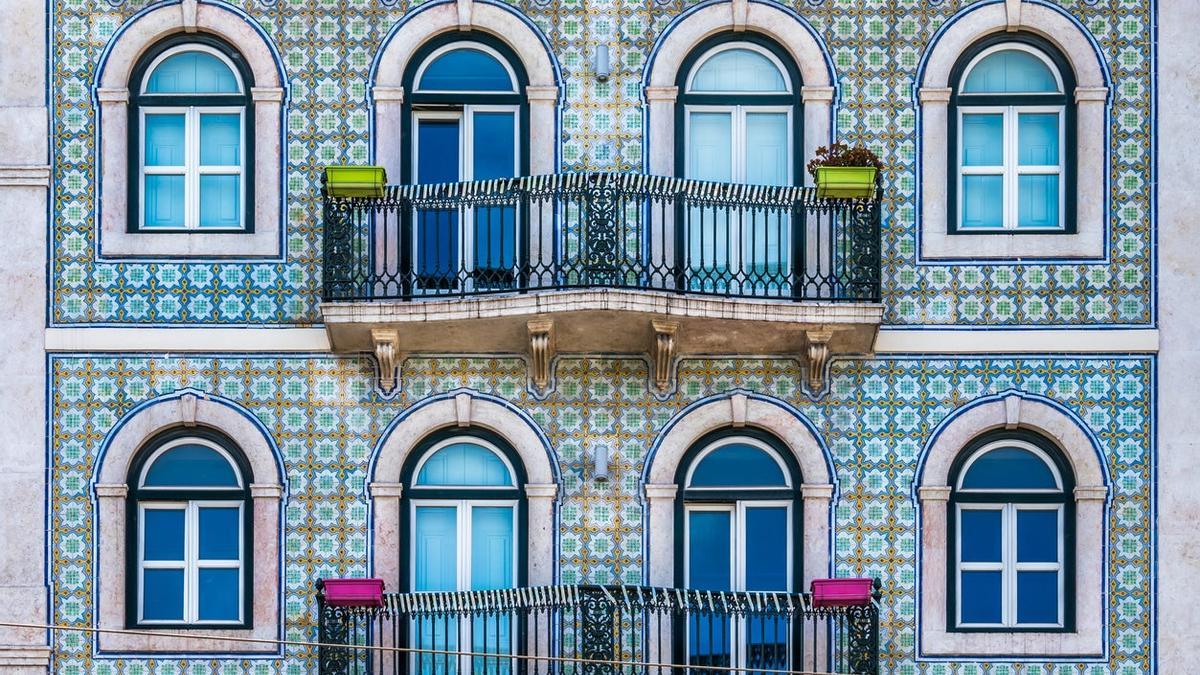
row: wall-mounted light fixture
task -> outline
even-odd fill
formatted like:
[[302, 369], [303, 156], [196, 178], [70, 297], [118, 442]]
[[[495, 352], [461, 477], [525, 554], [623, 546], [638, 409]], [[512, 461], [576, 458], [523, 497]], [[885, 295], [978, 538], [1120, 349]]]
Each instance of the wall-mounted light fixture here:
[[593, 478], [597, 481], [607, 482], [609, 478], [609, 448], [603, 444], [592, 447], [591, 456], [593, 468]]
[[611, 73], [609, 48], [607, 44], [601, 44], [596, 47], [594, 54], [594, 62], [593, 64], [596, 77], [598, 81], [605, 82], [608, 80]]

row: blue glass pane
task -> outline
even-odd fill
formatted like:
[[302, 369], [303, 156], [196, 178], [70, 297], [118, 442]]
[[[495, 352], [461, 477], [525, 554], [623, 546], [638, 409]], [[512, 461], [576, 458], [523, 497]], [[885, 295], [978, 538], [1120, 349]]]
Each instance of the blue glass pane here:
[[963, 571], [961, 575], [960, 595], [961, 607], [961, 622], [971, 624], [985, 624], [1000, 623], [1002, 619], [1002, 573], [998, 571]]
[[508, 92], [515, 91], [515, 86], [504, 65], [486, 52], [472, 48], [459, 48], [442, 54], [427, 66], [420, 79], [418, 89], [430, 91], [499, 91]]
[[[511, 272], [516, 264], [516, 206], [479, 208], [475, 209], [475, 257], [474, 262], [476, 269], [482, 272], [477, 279], [478, 285], [485, 287], [497, 287], [511, 282]], [[510, 112], [479, 112], [474, 115], [473, 176], [477, 181], [516, 176], [515, 115]]]
[[1059, 227], [1059, 176], [1054, 174], [1044, 175], [1022, 175], [1018, 177], [1018, 227], [1043, 228]]
[[417, 184], [456, 182], [460, 180], [459, 163], [459, 120], [426, 120], [418, 120], [418, 137]]
[[240, 93], [240, 88], [233, 72], [220, 59], [206, 52], [193, 51], [179, 53], [167, 58], [158, 65], [149, 77], [145, 89], [145, 93], [169, 94]]
[[[734, 628], [728, 614], [708, 614], [698, 613], [688, 615], [688, 663], [696, 666], [726, 668], [731, 666], [731, 647]], [[717, 675], [711, 671], [706, 672], [698, 669], [689, 672], [707, 675]], [[730, 671], [717, 671], [723, 673]]]
[[415, 570], [414, 591], [457, 591], [457, 511], [455, 507], [420, 507], [416, 508], [413, 548], [413, 562]]
[[791, 153], [788, 141], [789, 136], [788, 117], [785, 113], [747, 113], [745, 119], [746, 183], [758, 185], [787, 185]]
[[1036, 624], [1055, 624], [1059, 623], [1058, 610], [1058, 572], [1050, 571], [1022, 571], [1017, 573], [1017, 624], [1038, 623]]
[[962, 118], [962, 165], [967, 166], [1002, 166], [1004, 162], [1003, 121], [1003, 114], [964, 114]]
[[[417, 274], [427, 279], [426, 283], [442, 283], [449, 279], [456, 279], [459, 268], [459, 214], [454, 209], [422, 209], [416, 212]], [[453, 182], [460, 180], [459, 165], [459, 122], [455, 120], [420, 120], [418, 124], [417, 184]]]
[[201, 445], [187, 444], [174, 447], [162, 453], [147, 470], [143, 484], [148, 487], [240, 487], [240, 482], [232, 465], [217, 451]]
[[723, 51], [705, 60], [695, 74], [691, 84], [692, 91], [704, 92], [787, 92], [787, 81], [776, 65], [764, 55], [754, 50], [738, 48]]
[[750, 615], [746, 617], [746, 639], [747, 673], [759, 675], [764, 671], [787, 671], [789, 655], [788, 645], [789, 635], [789, 621], [785, 616], [768, 614], [768, 615]]
[[516, 176], [516, 125], [515, 114], [511, 112], [476, 112], [473, 117], [473, 179], [478, 180], [486, 180]]
[[1041, 59], [1027, 52], [1018, 50], [1002, 50], [994, 53], [979, 61], [970, 71], [963, 87], [963, 93], [1051, 93], [1058, 92], [1059, 88], [1054, 74]]
[[1058, 516], [1057, 510], [1019, 509], [1017, 513], [1017, 562], [1058, 562], [1059, 537]]
[[783, 507], [748, 507], [746, 511], [745, 553], [746, 557], [746, 591], [788, 591], [788, 537], [787, 509]]
[[185, 162], [185, 114], [147, 114], [144, 118], [144, 137], [145, 143], [143, 159], [145, 166], [183, 166]]
[[471, 590], [480, 590], [510, 588], [514, 585], [513, 566], [514, 551], [513, 532], [513, 507], [481, 507], [477, 506], [472, 508], [471, 547]]
[[180, 622], [183, 618], [183, 603], [184, 571], [180, 569], [145, 569], [143, 573], [142, 604], [142, 615], [144, 620], [152, 621], [174, 620]]
[[493, 452], [474, 443], [462, 442], [447, 445], [430, 456], [423, 465], [417, 479], [416, 484], [422, 486], [511, 486], [515, 484], [509, 471], [502, 460]]
[[143, 225], [148, 228], [165, 227], [184, 227], [185, 186], [184, 175], [146, 175], [145, 180], [144, 211]]
[[985, 228], [1003, 228], [1003, 177], [999, 175], [968, 175], [963, 177], [962, 214], [960, 225], [962, 229]]
[[236, 166], [241, 164], [241, 120], [239, 114], [200, 114], [200, 164], [206, 166]]
[[1002, 558], [1002, 510], [960, 509], [960, 517], [961, 561], [966, 562], [1000, 562]]
[[689, 511], [688, 515], [688, 542], [689, 588], [704, 590], [732, 590], [730, 538], [731, 513], [723, 511]]
[[1021, 113], [1018, 117], [1018, 163], [1023, 166], [1055, 166], [1059, 164], [1059, 116], [1055, 113]]
[[198, 619], [204, 621], [237, 621], [239, 617], [239, 569], [207, 569], [201, 568], [198, 572]]
[[694, 469], [691, 478], [690, 487], [731, 487], [744, 486], [757, 487], [772, 486], [783, 487], [787, 485], [787, 481], [781, 468], [774, 458], [759, 448], [743, 443], [730, 443], [708, 453]]
[[143, 509], [143, 559], [150, 561], [184, 561], [185, 521], [185, 513], [183, 509], [155, 509]]
[[732, 115], [728, 113], [704, 112], [694, 112], [689, 114], [688, 140], [688, 166], [687, 177], [700, 180], [728, 182], [732, 179]]
[[234, 228], [241, 227], [242, 216], [240, 187], [241, 177], [237, 175], [201, 175], [199, 179], [200, 197], [200, 227], [225, 228]]
[[239, 560], [240, 522], [239, 509], [234, 507], [200, 507], [199, 512], [199, 558], [203, 560]]
[[1047, 464], [1031, 452], [1017, 447], [998, 447], [976, 458], [961, 481], [961, 489], [1057, 489], [1055, 478]]

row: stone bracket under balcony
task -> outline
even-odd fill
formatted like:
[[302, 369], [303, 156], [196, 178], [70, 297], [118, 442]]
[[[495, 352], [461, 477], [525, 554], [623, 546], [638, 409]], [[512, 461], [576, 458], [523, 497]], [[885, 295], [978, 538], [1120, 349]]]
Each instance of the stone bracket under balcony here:
[[787, 356], [801, 360], [810, 393], [821, 393], [827, 362], [836, 355], [870, 353], [881, 318], [882, 305], [868, 302], [826, 302], [710, 297], [649, 290], [613, 289], [579, 289], [516, 294], [363, 302], [325, 302], [321, 308], [333, 351], [374, 353], [379, 365], [379, 385], [385, 393], [394, 389], [403, 359], [410, 354], [526, 354], [531, 384], [543, 391], [551, 385], [554, 356], [561, 354], [625, 354], [650, 356], [652, 385], [661, 392], [672, 390], [676, 359], [691, 356]]

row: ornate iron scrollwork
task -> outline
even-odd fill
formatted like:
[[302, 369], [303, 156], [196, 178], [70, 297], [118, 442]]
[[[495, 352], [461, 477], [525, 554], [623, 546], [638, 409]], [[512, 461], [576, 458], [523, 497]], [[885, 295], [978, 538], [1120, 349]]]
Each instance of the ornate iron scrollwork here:
[[581, 588], [579, 611], [581, 619], [581, 635], [578, 636], [580, 657], [585, 661], [581, 669], [583, 675], [612, 675], [615, 671], [614, 665], [604, 663], [595, 663], [586, 661], [613, 661], [616, 656], [615, 608], [611, 597], [602, 587], [590, 586]]

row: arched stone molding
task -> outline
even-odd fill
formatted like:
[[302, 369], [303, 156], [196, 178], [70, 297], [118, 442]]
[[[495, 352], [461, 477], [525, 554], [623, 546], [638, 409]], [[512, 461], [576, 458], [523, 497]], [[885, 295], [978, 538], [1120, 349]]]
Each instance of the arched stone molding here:
[[[949, 415], [932, 434], [918, 469], [916, 489], [919, 506], [920, 564], [917, 586], [920, 590], [920, 630], [919, 653], [924, 656], [970, 655], [975, 656], [1103, 656], [1105, 641], [1105, 598], [1107, 470], [1098, 446], [1081, 421], [1049, 399], [1012, 391], [981, 399]], [[957, 456], [971, 440], [997, 429], [1022, 429], [1033, 431], [1053, 442], [1068, 460], [1075, 478], [1075, 626], [1072, 632], [951, 632], [947, 630], [948, 502], [951, 492], [950, 469]]]
[[420, 46], [432, 38], [450, 31], [478, 30], [490, 34], [505, 43], [520, 59], [529, 79], [525, 92], [529, 103], [529, 169], [533, 175], [557, 172], [557, 129], [558, 71], [545, 37], [533, 24], [507, 5], [480, 0], [440, 0], [425, 4], [407, 16], [391, 30], [373, 64], [370, 95], [374, 110], [375, 163], [385, 167], [389, 176], [402, 176], [401, 126], [404, 94], [403, 77], [413, 55]]
[[642, 476], [648, 508], [647, 531], [648, 581], [653, 586], [675, 587], [675, 501], [677, 493], [676, 473], [685, 454], [704, 434], [721, 429], [752, 427], [771, 433], [791, 450], [801, 473], [803, 548], [803, 584], [806, 589], [813, 578], [826, 577], [830, 571], [830, 509], [835, 490], [833, 474], [821, 443], [807, 421], [796, 411], [778, 399], [739, 392], [700, 401], [681, 412], [669, 422], [653, 445]]
[[399, 482], [403, 466], [420, 441], [437, 430], [457, 426], [466, 430], [473, 426], [486, 429], [503, 437], [519, 455], [528, 481], [523, 486], [528, 507], [528, 585], [546, 585], [554, 583], [557, 555], [555, 543], [556, 529], [555, 505], [558, 492], [559, 477], [549, 441], [532, 420], [501, 399], [463, 390], [427, 399], [405, 411], [393, 421], [381, 437], [368, 472], [368, 488], [371, 505], [373, 575], [384, 580], [386, 588], [399, 588], [401, 570], [400, 545], [401, 501], [404, 486]]
[[[285, 98], [286, 80], [271, 43], [249, 17], [227, 4], [183, 0], [177, 4], [163, 3], [139, 13], [115, 33], [101, 58], [94, 85], [100, 169], [97, 190], [100, 223], [99, 252], [101, 256], [271, 257], [281, 255], [282, 159], [281, 109]], [[206, 33], [222, 38], [239, 51], [253, 74], [254, 83], [249, 92], [254, 104], [254, 231], [250, 233], [127, 233], [128, 208], [126, 190], [128, 176], [128, 126], [130, 77], [142, 54], [161, 39], [179, 33]]]
[[676, 85], [678, 70], [689, 53], [708, 37], [726, 31], [744, 31], [760, 33], [771, 38], [788, 51], [802, 76], [801, 93], [804, 113], [802, 157], [808, 162], [817, 147], [831, 142], [835, 80], [827, 51], [814, 32], [799, 16], [774, 3], [743, 0], [720, 0], [699, 5], [679, 17], [663, 32], [654, 48], [643, 84], [649, 115], [646, 148], [647, 166], [651, 174], [671, 176], [675, 174], [675, 103], [678, 93]]
[[[932, 41], [919, 69], [917, 95], [920, 112], [920, 222], [921, 257], [932, 259], [985, 258], [1099, 258], [1105, 255], [1107, 241], [1105, 237], [1108, 199], [1106, 177], [1110, 160], [1107, 141], [1109, 78], [1103, 57], [1085, 28], [1062, 9], [1048, 4], [1014, 0], [971, 4], [945, 24]], [[1036, 34], [1057, 47], [1069, 61], [1075, 76], [1077, 189], [1076, 234], [1022, 235], [947, 235], [947, 188], [952, 172], [948, 164], [947, 131], [950, 95], [954, 84], [948, 80], [959, 57], [969, 46], [988, 35], [1018, 30]]]
[[[221, 432], [237, 445], [249, 463], [254, 477], [250, 487], [253, 504], [254, 552], [250, 582], [253, 586], [252, 629], [204, 631], [219, 637], [274, 639], [280, 638], [281, 606], [281, 503], [285, 490], [280, 459], [269, 435], [249, 410], [227, 400], [194, 390], [182, 390], [138, 406], [118, 422], [101, 447], [92, 479], [96, 500], [95, 538], [98, 557], [94, 606], [99, 607], [98, 628], [117, 629], [125, 628], [126, 576], [126, 501], [130, 468], [134, 457], [147, 441], [166, 429], [185, 427], [206, 427]], [[196, 642], [157, 635], [105, 634], [98, 636], [98, 652], [195, 652]], [[204, 642], [207, 651], [271, 653], [278, 651], [275, 645], [216, 640]], [[178, 632], [167, 627], [162, 633]]]

